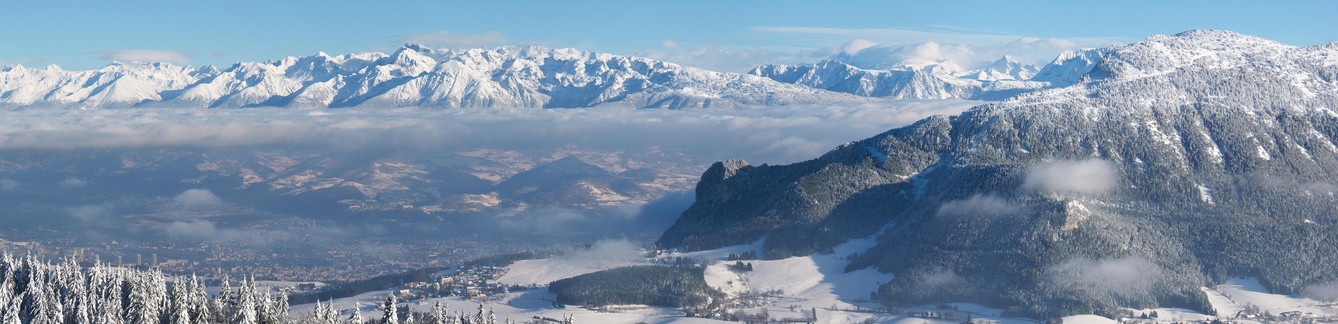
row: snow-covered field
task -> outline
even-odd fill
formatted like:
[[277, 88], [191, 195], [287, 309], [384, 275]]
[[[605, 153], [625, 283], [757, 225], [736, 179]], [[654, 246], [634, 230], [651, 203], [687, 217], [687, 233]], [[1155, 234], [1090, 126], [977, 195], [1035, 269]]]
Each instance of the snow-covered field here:
[[[773, 260], [747, 260], [753, 267], [752, 271], [737, 272], [730, 269], [734, 261], [726, 261], [727, 255], [761, 251], [762, 242], [692, 253], [669, 253], [658, 256], [660, 260], [683, 257], [706, 261], [705, 277], [706, 283], [740, 302], [739, 311], [746, 314], [757, 314], [765, 311], [771, 319], [802, 319], [817, 316], [816, 323], [842, 323], [957, 324], [968, 316], [979, 323], [1016, 324], [1036, 324], [1038, 320], [1001, 317], [1001, 309], [965, 303], [898, 308], [896, 313], [886, 313], [887, 306], [867, 300], [880, 284], [892, 280], [894, 276], [867, 269], [847, 273], [843, 271], [849, 262], [843, 256], [864, 253], [877, 242], [872, 237], [850, 241], [833, 249], [834, 253]], [[446, 303], [453, 313], [474, 314], [480, 305], [495, 312], [499, 320], [527, 321], [537, 317], [559, 319], [571, 314], [579, 323], [723, 323], [717, 320], [687, 317], [682, 311], [670, 308], [630, 305], [617, 312], [599, 312], [575, 306], [556, 307], [555, 296], [542, 287], [553, 281], [617, 267], [657, 263], [626, 241], [602, 241], [587, 250], [574, 251], [555, 258], [520, 261], [508, 266], [506, 274], [496, 280], [505, 284], [532, 285], [539, 288], [514, 291], [501, 298], [486, 301], [470, 300], [452, 297], [413, 301], [407, 305], [415, 311], [428, 312], [435, 301]], [[1157, 312], [1157, 322], [1206, 321], [1216, 317], [1233, 318], [1250, 304], [1273, 314], [1296, 311], [1321, 316], [1338, 315], [1338, 310], [1323, 302], [1305, 298], [1271, 294], [1255, 278], [1232, 278], [1225, 284], [1202, 288], [1219, 314], [1202, 314], [1183, 309], [1167, 308], [1131, 310], [1136, 314]], [[357, 302], [364, 317], [375, 318], [381, 316], [376, 307], [391, 291], [383, 290], [335, 300], [336, 309], [352, 309]], [[1063, 318], [1065, 324], [1110, 324], [1117, 320], [1094, 315], [1078, 315]], [[954, 319], [930, 318], [922, 315], [929, 313], [951, 313]], [[292, 313], [310, 312], [312, 304], [293, 306]], [[1256, 322], [1255, 319], [1240, 317], [1243, 322]]]
[[1328, 303], [1307, 298], [1275, 294], [1271, 294], [1256, 278], [1231, 278], [1224, 284], [1218, 285], [1213, 289], [1205, 289], [1213, 306], [1222, 318], [1231, 318], [1250, 305], [1258, 307], [1260, 312], [1266, 311], [1272, 314], [1280, 314], [1285, 312], [1298, 311], [1302, 313], [1310, 313], [1322, 316], [1331, 316], [1338, 315], [1338, 308], [1334, 308], [1334, 303]]

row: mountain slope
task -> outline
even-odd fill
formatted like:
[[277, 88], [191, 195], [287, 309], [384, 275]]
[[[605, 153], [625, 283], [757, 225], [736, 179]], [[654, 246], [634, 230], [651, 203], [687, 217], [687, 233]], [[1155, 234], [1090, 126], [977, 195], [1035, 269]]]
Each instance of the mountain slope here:
[[574, 156], [569, 156], [515, 175], [503, 181], [496, 186], [497, 192], [503, 197], [538, 205], [557, 205], [566, 204], [595, 205], [620, 202], [631, 199], [629, 196], [645, 199], [647, 193], [633, 180], [613, 174], [598, 167], [587, 163]]
[[42, 70], [13, 66], [0, 69], [0, 108], [94, 108], [161, 107], [198, 108], [285, 107], [298, 108], [393, 107], [483, 108], [492, 107], [565, 108], [592, 107], [671, 108], [863, 102], [869, 99], [782, 83], [754, 76], [707, 71], [649, 59], [535, 46], [513, 46], [490, 49], [442, 50], [407, 44], [391, 54], [371, 53], [330, 56], [323, 53], [307, 57], [290, 57], [276, 61], [238, 63], [225, 69], [179, 67], [168, 64], [116, 64], [94, 71], [65, 71], [53, 66]]
[[1274, 291], [1293, 294], [1308, 286], [1338, 279], [1338, 248], [1324, 242], [1338, 241], [1338, 200], [1333, 180], [1338, 174], [1338, 112], [1338, 43], [1300, 48], [1230, 32], [1193, 31], [1171, 36], [1153, 36], [1144, 41], [1104, 51], [1080, 84], [1028, 94], [951, 117], [935, 117], [840, 147], [816, 159], [786, 166], [751, 166], [737, 160], [711, 166], [697, 186], [697, 202], [660, 238], [659, 245], [697, 250], [743, 243], [765, 237], [764, 256], [773, 259], [828, 249], [841, 242], [890, 226], [874, 248], [857, 259], [848, 270], [872, 267], [897, 275], [881, 289], [880, 297], [901, 302], [977, 301], [1035, 317], [1114, 311], [1116, 307], [1179, 306], [1209, 312], [1207, 299], [1198, 288], [1236, 274], [1258, 276]]

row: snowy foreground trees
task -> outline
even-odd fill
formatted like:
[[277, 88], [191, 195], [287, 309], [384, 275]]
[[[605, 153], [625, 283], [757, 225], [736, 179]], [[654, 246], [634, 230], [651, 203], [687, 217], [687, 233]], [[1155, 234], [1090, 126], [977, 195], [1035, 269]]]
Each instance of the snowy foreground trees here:
[[[240, 287], [234, 289], [224, 279], [217, 295], [210, 296], [201, 282], [194, 277], [169, 279], [159, 271], [143, 271], [100, 265], [84, 268], [72, 261], [51, 265], [32, 256], [16, 258], [6, 254], [0, 257], [0, 324], [195, 324], [218, 323], [259, 324], [294, 323], [351, 324], [379, 323], [396, 324], [493, 324], [498, 323], [491, 311], [486, 312], [481, 308], [473, 316], [460, 313], [453, 315], [441, 304], [434, 305], [430, 313], [401, 316], [385, 316], [375, 321], [366, 320], [358, 309], [339, 311], [331, 303], [318, 303], [311, 313], [288, 315], [289, 304], [285, 295], [274, 296], [266, 289], [257, 290], [254, 279], [243, 279]], [[391, 296], [385, 314], [398, 314]], [[564, 322], [571, 323], [569, 316]]]

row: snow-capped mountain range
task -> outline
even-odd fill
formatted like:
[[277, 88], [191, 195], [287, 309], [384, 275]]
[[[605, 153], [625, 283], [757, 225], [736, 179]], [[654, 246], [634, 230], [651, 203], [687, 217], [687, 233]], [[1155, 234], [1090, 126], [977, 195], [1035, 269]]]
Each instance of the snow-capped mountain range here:
[[489, 49], [448, 50], [408, 44], [389, 54], [376, 52], [331, 56], [324, 53], [303, 57], [289, 57], [275, 61], [238, 63], [228, 67], [186, 67], [165, 63], [113, 63], [98, 70], [68, 71], [54, 65], [41, 69], [17, 65], [0, 68], [0, 109], [169, 107], [174, 108], [228, 108], [273, 107], [299, 108], [390, 107], [470, 108], [493, 107], [562, 108], [607, 107], [640, 108], [683, 108], [869, 102], [872, 97], [902, 99], [961, 99], [998, 100], [1039, 89], [1070, 85], [1094, 66], [1103, 49], [1066, 52], [1044, 67], [1021, 63], [1007, 55], [977, 70], [967, 70], [946, 59], [912, 59], [876, 64], [840, 55], [807, 66], [766, 65], [745, 74], [714, 72], [646, 58], [531, 46], [508, 46]]
[[44, 69], [15, 66], [0, 68], [0, 108], [48, 108], [200, 107], [215, 108], [272, 107], [311, 108], [371, 107], [427, 107], [450, 108], [501, 107], [561, 108], [592, 107], [676, 108], [751, 105], [779, 105], [869, 101], [865, 98], [778, 82], [750, 75], [706, 71], [651, 59], [533, 46], [511, 46], [489, 49], [443, 50], [410, 44], [388, 54], [378, 52], [332, 56], [321, 53], [313, 56], [285, 58], [277, 61], [239, 63], [223, 69], [212, 67], [192, 68], [163, 63], [141, 64], [114, 63], [99, 70], [67, 71], [53, 65]]
[[1104, 49], [1086, 49], [1064, 52], [1044, 67], [1022, 63], [1007, 55], [977, 70], [964, 69], [950, 60], [909, 59], [889, 64], [871, 64], [864, 58], [840, 55], [809, 65], [767, 65], [754, 69], [748, 73], [778, 81], [863, 96], [899, 99], [956, 99], [1001, 100], [1020, 94], [1041, 89], [1062, 87], [1074, 84], [1097, 63]]

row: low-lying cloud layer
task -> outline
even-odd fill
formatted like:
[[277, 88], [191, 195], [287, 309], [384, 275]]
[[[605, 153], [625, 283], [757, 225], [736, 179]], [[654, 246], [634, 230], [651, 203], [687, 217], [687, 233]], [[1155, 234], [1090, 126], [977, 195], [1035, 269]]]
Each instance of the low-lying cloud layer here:
[[803, 106], [736, 109], [654, 110], [598, 109], [492, 109], [486, 110], [362, 109], [311, 111], [268, 109], [227, 110], [181, 109], [149, 109], [78, 111], [8, 111], [0, 125], [0, 149], [93, 149], [183, 147], [317, 146], [332, 150], [357, 150], [370, 149], [420, 152], [475, 148], [548, 148], [569, 145], [591, 149], [612, 150], [653, 146], [682, 148], [684, 152], [709, 160], [741, 158], [764, 163], [784, 163], [812, 158], [845, 142], [861, 139], [936, 114], [958, 114], [979, 102], [939, 100], [931, 101], [891, 101], [849, 106]]
[[214, 242], [237, 243], [251, 245], [265, 245], [274, 240], [288, 239], [292, 235], [281, 231], [246, 231], [233, 229], [219, 228], [214, 222], [205, 220], [192, 220], [188, 221], [177, 221], [161, 225], [158, 228], [171, 237]]
[[66, 211], [68, 215], [78, 220], [85, 222], [91, 222], [104, 220], [112, 216], [112, 206], [109, 204], [97, 204], [95, 205], [86, 205], [77, 207], [67, 208]]
[[1330, 281], [1309, 286], [1302, 290], [1302, 296], [1316, 300], [1327, 301], [1334, 301], [1338, 300], [1338, 281]]
[[174, 197], [173, 201], [178, 204], [188, 207], [203, 207], [219, 205], [223, 203], [222, 199], [215, 195], [208, 189], [188, 189]]
[[593, 243], [589, 248], [583, 249], [578, 248], [564, 253], [560, 258], [562, 259], [595, 263], [620, 262], [639, 262], [644, 260], [642, 253], [637, 245], [625, 239], [605, 239]]
[[10, 192], [18, 189], [21, 183], [12, 179], [0, 179], [0, 191], [6, 192]]
[[960, 217], [978, 217], [1001, 216], [1011, 215], [1017, 213], [1021, 208], [998, 196], [990, 194], [977, 194], [965, 199], [949, 201], [941, 205], [936, 213], [937, 216]]
[[1120, 258], [1095, 260], [1083, 258], [1075, 258], [1047, 269], [1051, 284], [1069, 290], [1090, 294], [1106, 295], [1124, 299], [1136, 299], [1152, 295], [1152, 290], [1164, 274], [1164, 270], [1157, 265], [1142, 258], [1132, 256]]
[[1029, 189], [1035, 189], [1051, 193], [1084, 193], [1093, 194], [1102, 193], [1115, 187], [1118, 181], [1119, 172], [1116, 166], [1108, 161], [1099, 159], [1079, 160], [1062, 160], [1033, 166], [1029, 171], [1025, 180], [1023, 187]]

